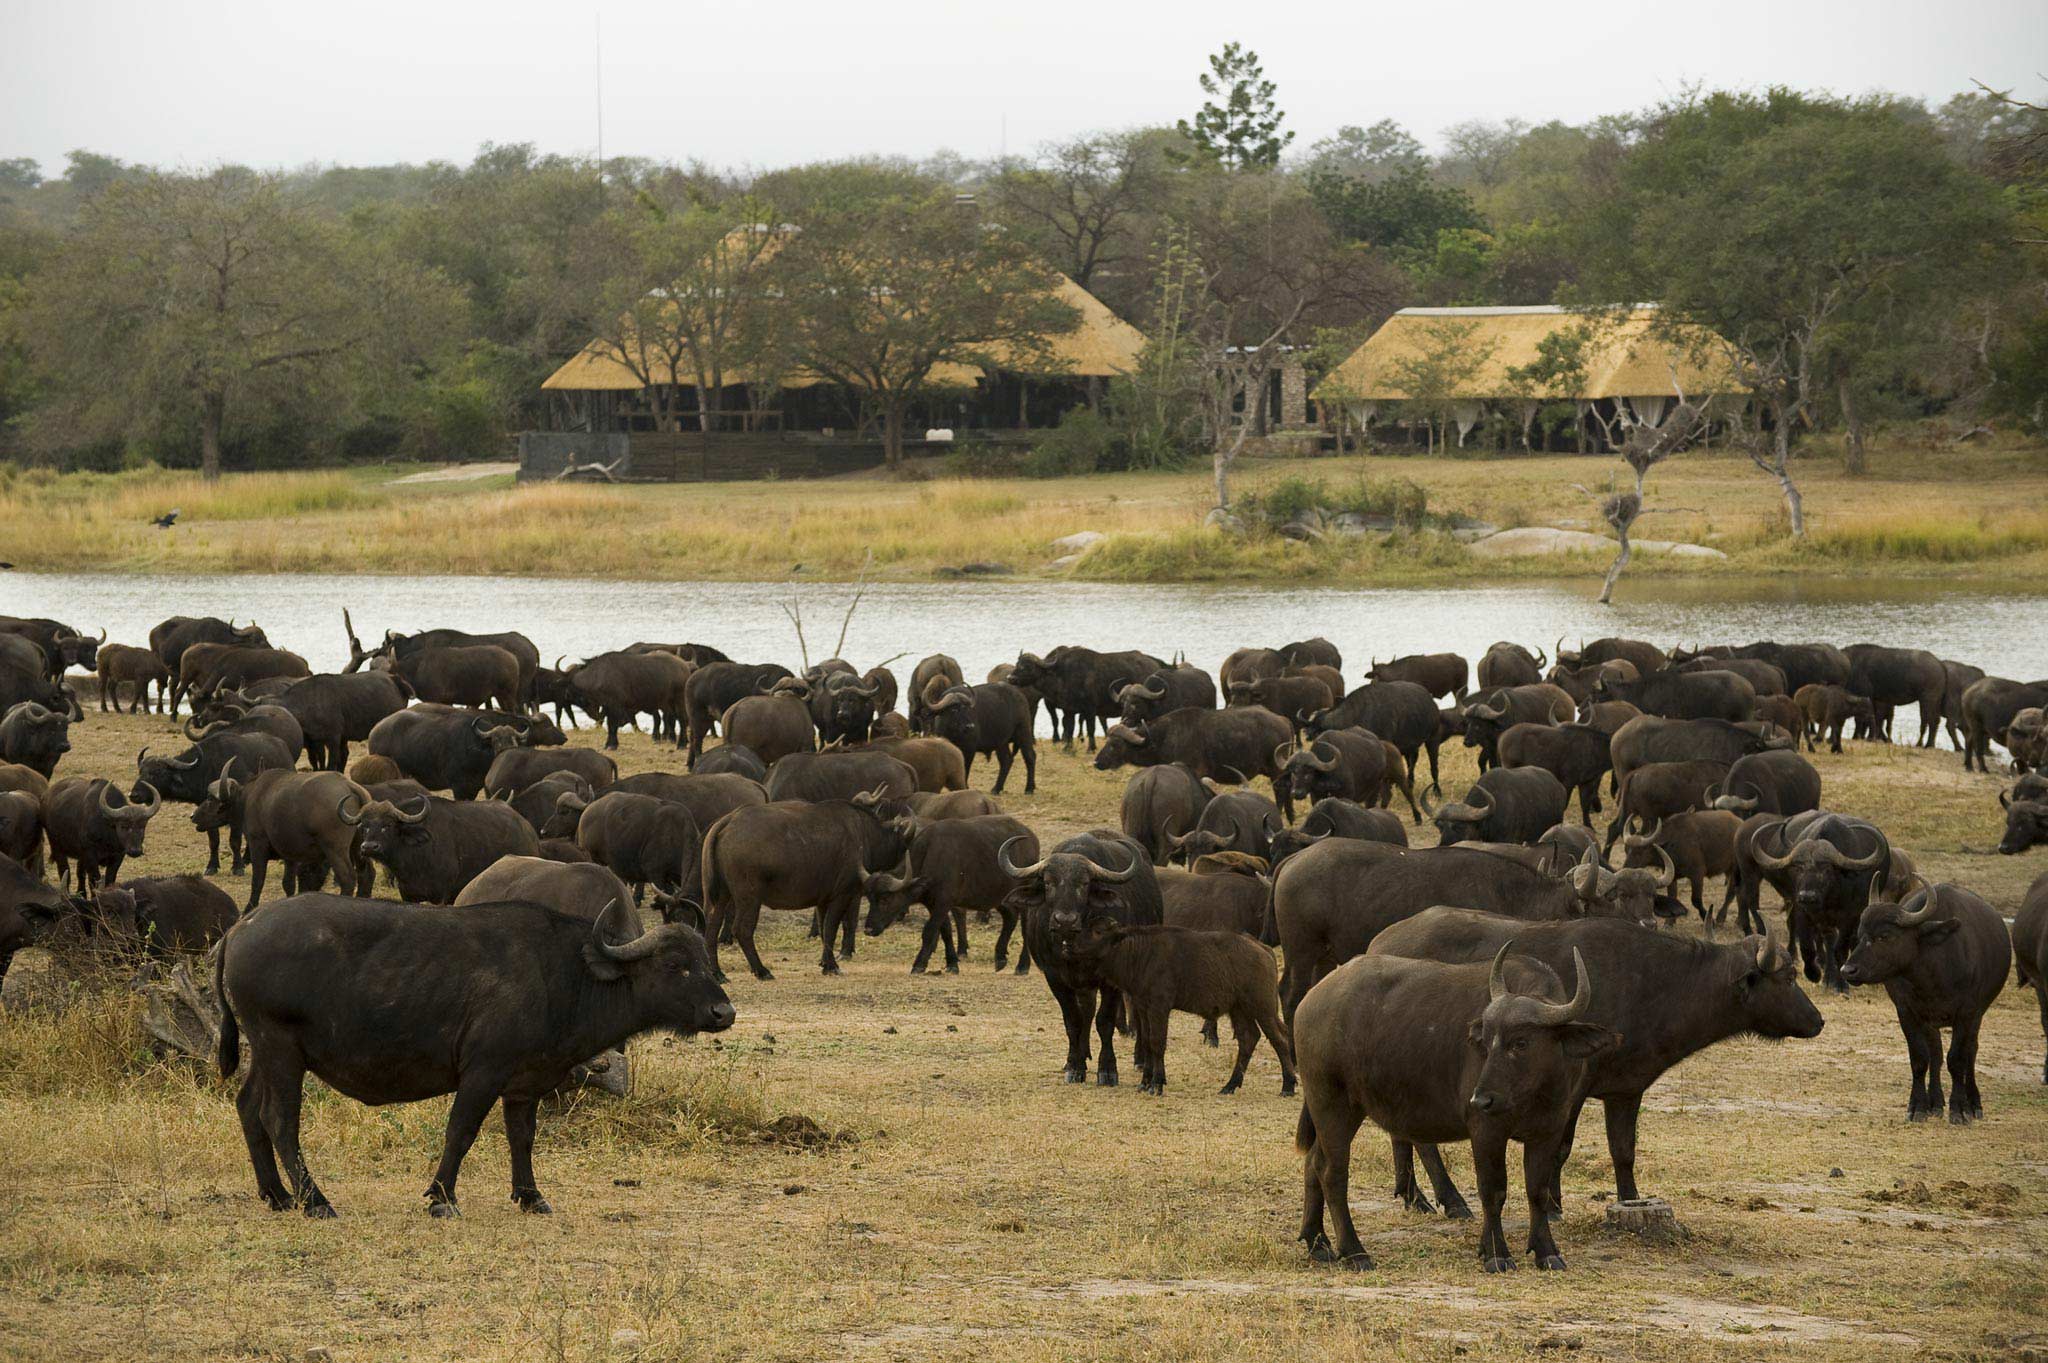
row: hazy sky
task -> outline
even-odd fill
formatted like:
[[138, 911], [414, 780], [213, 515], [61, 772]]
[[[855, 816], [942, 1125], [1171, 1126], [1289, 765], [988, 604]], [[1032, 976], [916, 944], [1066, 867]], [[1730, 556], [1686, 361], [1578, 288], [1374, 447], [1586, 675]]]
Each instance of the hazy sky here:
[[623, 0], [410, 0], [260, 0], [0, 0], [0, 157], [34, 155], [54, 175], [72, 147], [163, 165], [349, 163], [467, 159], [482, 141], [531, 141], [550, 151], [591, 151], [598, 143], [596, 27], [602, 13], [604, 150], [756, 167], [869, 152], [920, 156], [945, 146], [976, 158], [1087, 129], [1169, 121], [1193, 112], [1206, 53], [1235, 37], [1260, 51], [1301, 146], [1341, 125], [1393, 117], [1431, 144], [1444, 126], [1469, 118], [1579, 119], [1646, 106], [1691, 84], [1751, 88], [1782, 84], [1851, 94], [1880, 88], [1940, 100], [1978, 79], [2040, 101], [2048, 62], [2048, 0], [1774, 0], [1398, 3], [1245, 3], [1034, 0], [1018, 3]]

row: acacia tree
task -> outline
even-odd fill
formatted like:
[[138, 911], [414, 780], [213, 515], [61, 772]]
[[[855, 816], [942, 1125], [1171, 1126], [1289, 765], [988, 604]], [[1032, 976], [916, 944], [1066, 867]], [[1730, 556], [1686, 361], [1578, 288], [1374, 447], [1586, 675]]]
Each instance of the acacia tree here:
[[114, 181], [83, 207], [77, 228], [31, 280], [19, 330], [53, 398], [37, 412], [37, 430], [47, 443], [73, 444], [135, 434], [166, 424], [196, 420], [204, 477], [219, 476], [222, 435], [238, 407], [296, 402], [312, 393], [340, 400], [370, 384], [389, 384], [454, 331], [460, 303], [439, 274], [406, 263], [283, 191], [274, 177], [225, 167], [199, 177], [153, 174]]
[[1147, 221], [1161, 204], [1169, 177], [1165, 143], [1172, 133], [1146, 129], [1085, 135], [1043, 147], [1036, 162], [1006, 165], [989, 186], [996, 218], [1036, 247], [1043, 257], [1083, 287], [1093, 290], [1097, 274], [1126, 271], [1138, 263], [1147, 247]]
[[1446, 318], [1424, 325], [1420, 346], [1390, 363], [1384, 385], [1407, 394], [1400, 405], [1405, 415], [1420, 418], [1425, 424], [1430, 454], [1449, 442], [1449, 427], [1458, 420], [1458, 410], [1472, 400], [1460, 395], [1470, 391], [1474, 380], [1495, 355], [1499, 343], [1478, 340], [1479, 323]]
[[1776, 90], [1762, 96], [1718, 94], [1660, 108], [1617, 173], [1617, 192], [1594, 211], [1586, 285], [1612, 299], [1658, 300], [1661, 329], [1676, 333], [1690, 324], [1716, 336], [1737, 384], [1754, 395], [1754, 411], [1731, 413], [1738, 446], [1781, 487], [1792, 535], [1804, 535], [1803, 505], [1792, 467], [1801, 441], [1818, 421], [1822, 399], [1854, 380], [1875, 357], [1863, 338], [1878, 318], [1948, 309], [1993, 278], [2009, 233], [1995, 187], [1953, 161], [1931, 129], [1884, 102], [1837, 103]]
[[1054, 280], [1020, 243], [985, 227], [943, 193], [908, 193], [884, 184], [879, 193], [840, 193], [803, 221], [775, 255], [771, 271], [792, 364], [865, 394], [882, 416], [887, 463], [901, 465], [907, 413], [954, 365], [1031, 372], [1045, 361], [1049, 338], [1075, 329], [1080, 315], [1053, 293]]
[[1294, 133], [1280, 128], [1286, 116], [1276, 106], [1277, 86], [1265, 78], [1258, 54], [1232, 41], [1209, 59], [1210, 70], [1199, 78], [1200, 88], [1209, 97], [1192, 122], [1182, 119], [1176, 127], [1203, 155], [1230, 170], [1276, 167], [1286, 146], [1293, 141]]
[[603, 354], [627, 368], [651, 394], [659, 430], [677, 428], [679, 388], [687, 383], [696, 393], [699, 429], [716, 430], [723, 388], [741, 373], [758, 383], [778, 372], [780, 308], [774, 296], [768, 267], [782, 240], [771, 208], [749, 197], [721, 203], [694, 201], [672, 209], [646, 199], [609, 215], [589, 237], [599, 301], [596, 343]]

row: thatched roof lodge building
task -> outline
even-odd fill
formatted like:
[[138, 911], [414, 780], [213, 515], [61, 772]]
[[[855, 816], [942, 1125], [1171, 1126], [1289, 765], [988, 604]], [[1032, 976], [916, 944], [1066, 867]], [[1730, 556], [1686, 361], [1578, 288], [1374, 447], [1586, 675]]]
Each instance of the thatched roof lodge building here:
[[[1007, 347], [995, 346], [989, 367], [948, 363], [932, 371], [933, 395], [909, 424], [985, 433], [1048, 427], [1074, 407], [1098, 397], [1108, 378], [1135, 370], [1145, 337], [1069, 277], [1054, 273], [1053, 294], [1079, 314], [1075, 329], [1043, 338], [1043, 353], [1032, 357], [1028, 369], [1004, 364]], [[619, 355], [616, 341], [593, 340], [546, 379], [541, 387], [557, 400], [550, 406], [556, 431], [653, 432], [657, 421], [646, 378], [673, 386], [671, 414], [686, 432], [699, 428], [693, 375], [669, 373], [658, 361], [637, 371]], [[859, 440], [867, 417], [860, 394], [800, 368], [764, 378], [728, 372], [714, 421], [721, 432], [802, 432]]]
[[[1658, 327], [1654, 304], [1616, 312], [1574, 313], [1557, 306], [1415, 307], [1399, 311], [1319, 382], [1314, 394], [1326, 413], [1334, 411], [1361, 430], [1380, 420], [1402, 425], [1417, 420], [1418, 401], [1446, 410], [1461, 445], [1489, 416], [1518, 424], [1526, 442], [1540, 414], [1570, 402], [1577, 447], [1605, 445], [1622, 406], [1634, 419], [1656, 425], [1679, 399], [1738, 392], [1716, 337], [1692, 327]], [[1550, 433], [1545, 422], [1536, 445]]]

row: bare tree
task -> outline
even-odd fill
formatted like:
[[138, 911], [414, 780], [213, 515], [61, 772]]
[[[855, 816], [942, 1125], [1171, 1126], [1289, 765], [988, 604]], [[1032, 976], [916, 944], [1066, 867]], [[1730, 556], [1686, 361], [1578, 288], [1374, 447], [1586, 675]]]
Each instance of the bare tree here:
[[[1610, 604], [1613, 590], [1632, 557], [1631, 531], [1638, 517], [1645, 513], [1645, 479], [1652, 468], [1688, 447], [1706, 432], [1714, 399], [1710, 397], [1696, 404], [1685, 398], [1674, 371], [1673, 382], [1679, 398], [1676, 407], [1655, 424], [1645, 421], [1625, 400], [1616, 402], [1614, 420], [1602, 418], [1611, 439], [1619, 433], [1617, 453], [1633, 473], [1633, 489], [1605, 494], [1599, 512], [1617, 535], [1620, 549], [1606, 576], [1598, 603]], [[1601, 495], [1579, 485], [1580, 490], [1596, 497]], [[1657, 508], [1665, 513], [1685, 508]]]

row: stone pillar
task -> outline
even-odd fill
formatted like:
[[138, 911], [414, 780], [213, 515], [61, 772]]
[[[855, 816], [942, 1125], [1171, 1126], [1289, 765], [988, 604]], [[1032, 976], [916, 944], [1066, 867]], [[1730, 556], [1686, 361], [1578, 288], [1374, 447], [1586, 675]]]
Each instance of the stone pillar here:
[[1283, 357], [1281, 368], [1281, 398], [1279, 419], [1282, 426], [1298, 426], [1307, 424], [1307, 389], [1305, 368], [1301, 358], [1297, 353], [1290, 352]]

